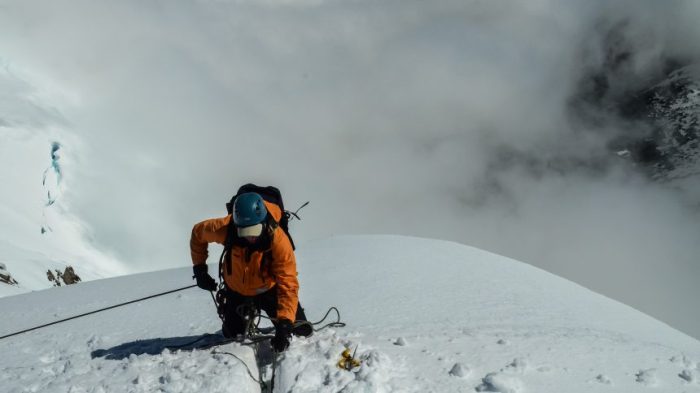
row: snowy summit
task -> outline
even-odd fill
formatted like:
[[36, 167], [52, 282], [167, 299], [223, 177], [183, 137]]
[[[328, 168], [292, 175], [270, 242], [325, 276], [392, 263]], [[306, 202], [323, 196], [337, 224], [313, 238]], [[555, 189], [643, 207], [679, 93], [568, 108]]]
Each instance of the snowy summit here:
[[[311, 320], [319, 320], [331, 305], [339, 308], [347, 327], [327, 329], [305, 339], [295, 338], [289, 350], [280, 357], [274, 391], [283, 392], [553, 392], [700, 392], [700, 343], [649, 316], [530, 265], [455, 243], [394, 236], [356, 236], [332, 238], [300, 245], [298, 255], [300, 297]], [[195, 288], [0, 340], [0, 392], [256, 392], [260, 389], [247, 372], [258, 375], [251, 349], [235, 343], [208, 349], [168, 349], [221, 328], [209, 293]], [[189, 265], [185, 268], [88, 282], [0, 299], [0, 336], [40, 324], [136, 298], [192, 284]], [[336, 366], [345, 347], [356, 349], [362, 366], [349, 372]], [[239, 355], [240, 361], [223, 352]]]

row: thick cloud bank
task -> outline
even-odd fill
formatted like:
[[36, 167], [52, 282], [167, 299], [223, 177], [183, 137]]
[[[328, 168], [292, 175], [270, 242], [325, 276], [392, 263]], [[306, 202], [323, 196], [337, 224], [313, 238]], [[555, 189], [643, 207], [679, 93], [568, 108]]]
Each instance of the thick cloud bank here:
[[[187, 265], [189, 229], [195, 221], [223, 214], [225, 202], [238, 185], [248, 181], [276, 184], [284, 191], [289, 207], [312, 200], [293, 230], [299, 241], [340, 233], [398, 233], [456, 240], [532, 263], [638, 308], [696, 336], [700, 336], [700, 315], [690, 312], [700, 292], [694, 281], [700, 277], [698, 199], [685, 185], [653, 182], [641, 170], [615, 155], [609, 146], [622, 135], [649, 130], [619, 118], [604, 105], [662, 76], [669, 58], [691, 61], [699, 48], [698, 2], [598, 1], [559, 2], [542, 0], [526, 2], [457, 1], [453, 2], [292, 1], [110, 2], [74, 1], [70, 5], [28, 1], [4, 6], [0, 15], [0, 57], [71, 99], [54, 103], [83, 142], [78, 176], [64, 195], [93, 229], [94, 241], [129, 263], [135, 271]], [[605, 95], [594, 103], [586, 99], [591, 74], [608, 75]], [[618, 41], [629, 55], [623, 69], [609, 66], [611, 49]], [[438, 268], [426, 260], [426, 270]]]

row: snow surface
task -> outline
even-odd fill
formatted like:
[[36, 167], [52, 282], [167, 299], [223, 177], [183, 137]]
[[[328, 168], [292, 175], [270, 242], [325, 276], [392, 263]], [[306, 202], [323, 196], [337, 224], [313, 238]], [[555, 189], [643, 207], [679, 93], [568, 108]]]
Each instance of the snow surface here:
[[[348, 327], [321, 331], [309, 339], [294, 339], [289, 350], [280, 358], [275, 388], [277, 392], [579, 392], [700, 392], [700, 342], [642, 313], [529, 265], [452, 242], [389, 236], [356, 236], [334, 238], [303, 244], [298, 251], [302, 302], [311, 320], [320, 319], [329, 306], [338, 306]], [[260, 390], [240, 361], [222, 351], [238, 355], [258, 375], [251, 349], [234, 344], [206, 350], [169, 350], [164, 347], [187, 343], [203, 334], [215, 332], [221, 328], [209, 293], [195, 288], [0, 341], [0, 392], [255, 392]], [[27, 327], [166, 290], [191, 285], [191, 268], [186, 268], [94, 281], [0, 299], [0, 336]], [[353, 373], [335, 367], [345, 346], [356, 349], [364, 364]]]

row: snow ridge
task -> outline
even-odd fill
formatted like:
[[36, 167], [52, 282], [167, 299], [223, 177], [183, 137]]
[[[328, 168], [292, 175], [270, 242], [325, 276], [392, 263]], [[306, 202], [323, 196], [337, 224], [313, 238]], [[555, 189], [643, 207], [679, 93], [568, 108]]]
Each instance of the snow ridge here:
[[[309, 338], [294, 338], [289, 349], [280, 357], [274, 391], [295, 392], [545, 392], [638, 392], [671, 391], [700, 392], [700, 342], [626, 306], [523, 263], [458, 244], [433, 240], [388, 236], [337, 237], [298, 246], [302, 302], [311, 320], [318, 320], [329, 306], [337, 306], [347, 327], [322, 330]], [[260, 392], [260, 387], [248, 374], [259, 375], [252, 349], [231, 343], [215, 349], [197, 349], [181, 345], [221, 329], [209, 294], [196, 288], [0, 341], [0, 387], [7, 392], [196, 392]], [[0, 335], [48, 321], [191, 284], [190, 267], [96, 281], [0, 299]], [[363, 364], [349, 372], [336, 366], [345, 347], [354, 351]], [[263, 365], [262, 374], [270, 376], [269, 365]]]

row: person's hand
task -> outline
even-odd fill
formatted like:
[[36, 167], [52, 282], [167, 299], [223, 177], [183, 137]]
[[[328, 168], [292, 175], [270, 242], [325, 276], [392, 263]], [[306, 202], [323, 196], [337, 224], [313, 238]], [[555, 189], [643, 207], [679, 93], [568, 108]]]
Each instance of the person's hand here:
[[287, 320], [279, 320], [276, 326], [276, 331], [275, 336], [271, 340], [271, 344], [275, 352], [283, 352], [288, 348], [289, 344], [289, 339], [291, 335], [292, 329], [292, 323]]
[[196, 283], [198, 287], [208, 291], [213, 291], [217, 289], [217, 283], [208, 273], [207, 264], [202, 264], [198, 265], [193, 265], [194, 278], [196, 279]]

